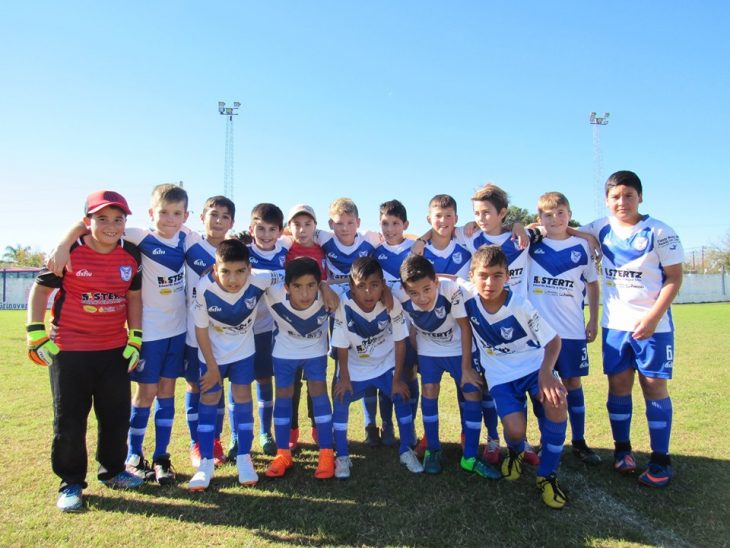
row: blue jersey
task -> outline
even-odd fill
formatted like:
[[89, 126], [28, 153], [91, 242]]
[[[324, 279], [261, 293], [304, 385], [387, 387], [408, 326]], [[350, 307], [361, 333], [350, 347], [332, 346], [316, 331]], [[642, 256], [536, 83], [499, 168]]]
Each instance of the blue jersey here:
[[386, 283], [390, 286], [400, 280], [400, 269], [403, 262], [409, 255], [414, 242], [413, 240], [406, 239], [401, 243], [395, 246], [385, 243], [385, 242], [376, 247], [372, 255], [378, 262], [383, 270]]
[[469, 269], [472, 253], [463, 245], [452, 239], [446, 248], [440, 250], [435, 248], [429, 240], [424, 249], [423, 256], [432, 263], [437, 274], [443, 274], [452, 275], [465, 280], [468, 278]]
[[185, 268], [188, 315], [186, 341], [187, 346], [197, 347], [197, 341], [195, 333], [195, 325], [193, 315], [190, 311], [190, 308], [195, 299], [196, 288], [202, 275], [210, 269], [215, 262], [215, 252], [216, 248], [200, 235], [192, 233], [186, 237]]
[[380, 237], [377, 233], [369, 232], [362, 234], [358, 233], [353, 244], [348, 247], [339, 242], [333, 233], [317, 230], [315, 238], [317, 243], [322, 247], [325, 254], [329, 280], [340, 281], [348, 279], [351, 267], [355, 260], [360, 257], [370, 256], [380, 243]]

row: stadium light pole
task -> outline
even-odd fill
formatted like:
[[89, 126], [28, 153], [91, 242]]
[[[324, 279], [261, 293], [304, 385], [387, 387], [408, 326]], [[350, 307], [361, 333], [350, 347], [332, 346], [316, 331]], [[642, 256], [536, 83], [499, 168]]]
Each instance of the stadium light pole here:
[[608, 124], [608, 119], [611, 113], [605, 112], [602, 116], [598, 116], [596, 112], [591, 112], [589, 118], [589, 122], [593, 127], [594, 166], [594, 198], [595, 218], [599, 218], [604, 216], [604, 197], [602, 175], [602, 154], [600, 140], [600, 127]]
[[219, 100], [218, 105], [218, 110], [219, 114], [226, 117], [225, 159], [224, 162], [224, 185], [223, 194], [227, 197], [233, 200], [234, 196], [234, 128], [233, 124], [234, 116], [238, 115], [238, 110], [241, 105], [239, 101], [234, 102], [232, 107], [227, 107], [225, 102]]

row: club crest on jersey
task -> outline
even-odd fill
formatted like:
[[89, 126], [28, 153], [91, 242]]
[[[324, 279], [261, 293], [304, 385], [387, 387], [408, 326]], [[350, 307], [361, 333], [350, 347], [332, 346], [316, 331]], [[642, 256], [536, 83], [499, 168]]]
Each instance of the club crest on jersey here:
[[360, 251], [358, 254], [359, 257], [364, 257], [368, 256], [369, 252], [366, 250], [362, 250], [364, 251]]
[[328, 316], [326, 315], [321, 315], [317, 317], [317, 321], [318, 325], [322, 325], [327, 319]]
[[386, 320], [381, 320], [383, 321], [378, 321], [378, 329], [382, 331], [383, 330], [385, 330], [388, 324], [388, 321]]
[[284, 257], [283, 255], [279, 257], [279, 265], [283, 267], [285, 263], [285, 255]]
[[639, 237], [635, 238], [632, 244], [634, 248], [638, 251], [642, 251], [647, 248], [648, 243], [648, 239], [645, 237]]
[[510, 327], [501, 327], [500, 329], [500, 333], [503, 339], [507, 340], [511, 340], [513, 336], [514, 330], [514, 328]]
[[440, 319], [444, 319], [446, 315], [446, 311], [444, 306], [439, 306], [441, 307], [436, 307], [434, 310], [436, 317]]
[[120, 266], [119, 269], [121, 279], [126, 282], [132, 279], [132, 267], [130, 266]]
[[570, 256], [573, 263], [577, 263], [580, 261], [581, 257], [581, 256], [580, 252], [576, 251], [572, 251]]
[[257, 303], [257, 301], [255, 297], [251, 297], [244, 300], [245, 305], [249, 310], [253, 310], [255, 307]]
[[452, 254], [452, 256], [453, 262], [456, 264], [460, 264], [463, 262], [463, 258], [461, 253], [459, 252]]

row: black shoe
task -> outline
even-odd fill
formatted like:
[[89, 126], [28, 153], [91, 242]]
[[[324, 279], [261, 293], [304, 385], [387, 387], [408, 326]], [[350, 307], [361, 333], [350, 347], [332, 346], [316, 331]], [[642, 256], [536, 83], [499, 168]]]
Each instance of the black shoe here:
[[378, 427], [374, 425], [370, 425], [366, 427], [366, 434], [365, 443], [371, 448], [375, 448], [381, 445], [380, 433]]
[[161, 485], [169, 485], [174, 483], [176, 476], [174, 468], [171, 463], [169, 454], [163, 454], [153, 460], [153, 468], [156, 481]]
[[572, 443], [572, 449], [573, 455], [587, 465], [592, 466], [598, 466], [601, 462], [601, 457], [586, 445], [585, 441], [576, 442], [578, 441]]

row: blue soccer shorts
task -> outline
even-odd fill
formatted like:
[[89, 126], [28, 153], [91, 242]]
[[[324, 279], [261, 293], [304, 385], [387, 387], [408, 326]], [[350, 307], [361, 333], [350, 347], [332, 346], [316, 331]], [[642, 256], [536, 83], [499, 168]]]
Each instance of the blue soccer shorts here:
[[192, 383], [197, 383], [199, 380], [200, 370], [199, 361], [198, 348], [185, 344], [184, 363], [184, 375], [187, 382]]
[[602, 340], [603, 360], [603, 367], [605, 375], [615, 375], [627, 369], [632, 368], [647, 377], [663, 379], [671, 379], [673, 370], [674, 336], [673, 332], [655, 333], [647, 339], [641, 340], [634, 340], [631, 332], [604, 328]]
[[254, 370], [256, 379], [265, 379], [273, 376], [273, 363], [272, 359], [273, 339], [273, 331], [265, 332], [254, 335], [255, 343], [255, 349]]
[[490, 393], [495, 402], [498, 414], [501, 419], [513, 413], [518, 412], [523, 413], [527, 404], [527, 393], [534, 398], [538, 397], [539, 387], [538, 383], [539, 369], [524, 376], [509, 382], [498, 384], [490, 388]]
[[[250, 385], [254, 379], [254, 355], [248, 357], [228, 364], [218, 364], [221, 379], [228, 378], [232, 385]], [[200, 360], [200, 378], [202, 378], [208, 369], [206, 364]], [[211, 393], [216, 392], [222, 389], [221, 385], [215, 385], [204, 393]]]
[[138, 366], [130, 375], [130, 380], [142, 384], [158, 384], [161, 378], [176, 378], [184, 376], [185, 332], [179, 335], [169, 338], [143, 342], [140, 354], [140, 362]]
[[[461, 386], [462, 373], [461, 364], [461, 356], [438, 357], [419, 355], [418, 360], [419, 366], [421, 373], [421, 381], [422, 385], [429, 384], [440, 384], [443, 372], [448, 372], [455, 381], [457, 386]], [[464, 393], [475, 392], [481, 392], [481, 388], [468, 383], [463, 389]], [[472, 366], [478, 372], [474, 361], [472, 361]]]
[[273, 365], [276, 388], [286, 388], [293, 385], [297, 370], [301, 368], [307, 381], [326, 381], [327, 356], [323, 355], [315, 358], [299, 359], [293, 359], [273, 358]]
[[561, 349], [556, 364], [555, 369], [559, 374], [561, 378], [570, 378], [586, 376], [589, 374], [589, 365], [587, 343], [585, 339], [581, 340], [569, 339], [561, 339]]

